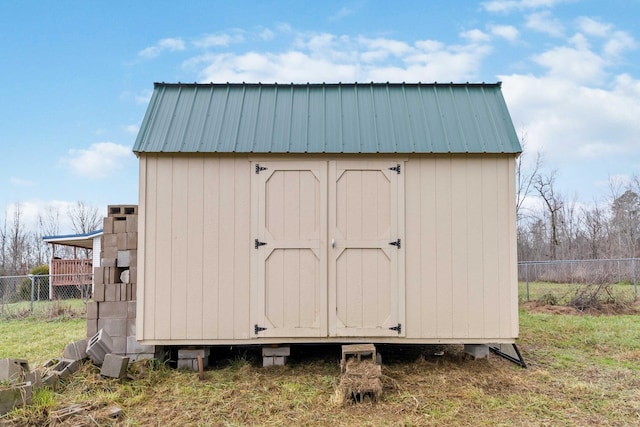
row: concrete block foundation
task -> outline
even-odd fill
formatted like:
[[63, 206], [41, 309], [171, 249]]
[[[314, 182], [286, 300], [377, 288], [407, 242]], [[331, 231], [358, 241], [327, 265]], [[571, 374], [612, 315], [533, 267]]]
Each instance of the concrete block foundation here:
[[472, 358], [475, 359], [488, 358], [490, 353], [488, 345], [480, 344], [464, 344], [464, 353], [468, 355]]

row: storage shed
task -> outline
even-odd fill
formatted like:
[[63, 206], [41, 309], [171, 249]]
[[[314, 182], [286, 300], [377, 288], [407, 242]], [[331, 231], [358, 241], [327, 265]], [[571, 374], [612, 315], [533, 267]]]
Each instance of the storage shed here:
[[513, 343], [518, 334], [516, 234], [515, 160], [521, 148], [501, 92], [501, 84], [395, 84], [391, 83], [317, 84], [156, 84], [134, 148], [140, 164], [137, 316], [137, 339], [145, 344], [167, 345], [268, 344], [338, 342], [415, 343]]

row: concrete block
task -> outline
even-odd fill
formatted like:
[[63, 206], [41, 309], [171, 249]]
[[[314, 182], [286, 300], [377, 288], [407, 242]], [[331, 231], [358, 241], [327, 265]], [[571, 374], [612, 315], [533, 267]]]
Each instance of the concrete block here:
[[[121, 283], [120, 286], [120, 301], [122, 302], [126, 302], [127, 300], [127, 283]], [[128, 269], [127, 271], [127, 276], [128, 274]]]
[[117, 244], [116, 246], [118, 250], [130, 250], [137, 249], [137, 232], [131, 232], [129, 233], [121, 233], [117, 234]]
[[86, 305], [86, 318], [89, 319], [97, 319], [98, 317], [98, 302], [93, 301], [89, 301]]
[[65, 359], [79, 361], [83, 360], [87, 358], [86, 350], [87, 346], [87, 340], [83, 339], [78, 341], [74, 342], [68, 344], [63, 351], [62, 356]]
[[18, 383], [6, 389], [0, 389], [0, 416], [7, 413], [16, 407], [20, 407], [30, 405], [32, 401], [32, 386], [30, 382]]
[[155, 345], [145, 345], [140, 343], [136, 340], [135, 336], [127, 336], [127, 350], [126, 352], [128, 355], [140, 353], [155, 353]]
[[114, 284], [107, 284], [103, 286], [105, 286], [104, 299], [105, 302], [115, 302], [116, 300], [116, 285]]
[[[99, 302], [101, 302], [105, 300], [105, 285], [103, 284], [94, 284], [92, 297], [94, 301]], [[94, 277], [99, 277], [96, 275], [94, 275]]]
[[136, 333], [136, 319], [127, 319], [127, 328], [126, 333], [127, 337], [135, 337]]
[[127, 250], [119, 250], [117, 253], [117, 266], [120, 267], [129, 268], [130, 266], [130, 257], [131, 251]]
[[151, 360], [156, 358], [156, 357], [155, 353], [131, 353], [126, 355], [130, 358], [130, 362], [134, 362], [140, 360]]
[[106, 259], [111, 259], [114, 263], [117, 259], [117, 247], [115, 246], [105, 246], [101, 253], [101, 258]]
[[103, 267], [116, 267], [117, 263], [116, 259], [112, 257], [105, 257], [103, 252], [101, 257], [100, 264]]
[[113, 229], [114, 219], [113, 217], [105, 217], [103, 220], [103, 231], [104, 235], [111, 234], [113, 233]]
[[137, 214], [135, 215], [127, 216], [126, 223], [126, 231], [129, 232], [138, 232], [138, 218]]
[[98, 331], [98, 320], [96, 319], [88, 319], [87, 322], [86, 331], [86, 335], [87, 337], [91, 337], [95, 335]]
[[4, 359], [0, 359], [0, 381], [7, 381], [11, 383], [15, 383], [22, 382], [29, 371], [30, 371], [28, 361], [24, 359], [15, 359], [8, 358]]
[[129, 360], [129, 357], [125, 356], [121, 356], [113, 354], [106, 354], [102, 365], [100, 375], [107, 377], [117, 378], [121, 379], [126, 377]]
[[131, 283], [138, 283], [137, 276], [138, 270], [137, 266], [133, 266], [128, 270], [130, 271], [129, 275], [129, 279]]
[[96, 285], [100, 284], [100, 285], [104, 284], [104, 268], [100, 266], [101, 267], [94, 267], [94, 285]]
[[128, 306], [126, 302], [104, 302], [99, 304], [99, 319], [106, 319], [115, 318], [126, 319], [128, 316]]
[[42, 372], [38, 369], [35, 370], [30, 372], [25, 376], [25, 382], [30, 382], [32, 385], [33, 389], [37, 389], [42, 388], [43, 384], [42, 376]]
[[488, 345], [480, 344], [464, 344], [464, 352], [468, 355], [472, 357], [473, 359], [488, 358], [490, 353]]
[[126, 218], [124, 217], [114, 217], [114, 219], [113, 232], [117, 234], [124, 233], [126, 233]]
[[58, 359], [56, 364], [50, 368], [49, 372], [54, 373], [58, 375], [59, 379], [65, 380], [78, 370], [79, 362], [75, 360], [67, 359]]
[[[126, 326], [127, 318], [120, 319], [116, 318], [99, 318], [98, 321], [98, 328], [104, 330], [112, 338], [117, 336], [122, 337], [126, 337], [127, 325]], [[113, 349], [112, 347], [112, 352], [117, 352]]]
[[113, 336], [112, 339], [113, 344], [112, 348], [112, 352], [113, 354], [122, 355], [126, 355], [127, 349], [127, 337], [125, 336]]
[[272, 347], [264, 346], [266, 347], [262, 347], [262, 355], [265, 356], [290, 356], [290, 346], [282, 346]]
[[113, 342], [111, 337], [101, 328], [96, 334], [89, 339], [86, 352], [92, 361], [97, 365], [102, 365], [105, 356], [112, 352], [112, 348]]
[[200, 356], [204, 359], [209, 357], [210, 353], [210, 348], [182, 348], [178, 350], [178, 359], [197, 359], [198, 356]]
[[127, 318], [131, 319], [135, 319], [136, 317], [137, 309], [137, 305], [136, 301], [127, 301], [127, 305], [128, 309]]
[[117, 217], [125, 215], [137, 215], [138, 211], [138, 205], [108, 205], [108, 216], [112, 216]]
[[58, 387], [60, 380], [58, 373], [49, 371], [42, 378], [42, 384], [47, 387], [49, 387], [55, 390]]
[[[109, 248], [113, 248], [117, 247], [117, 238], [118, 240], [117, 234], [107, 234], [105, 233], [102, 237], [103, 245], [103, 249]], [[116, 255], [117, 257], [117, 252]]]
[[278, 366], [283, 366], [286, 364], [287, 358], [286, 356], [263, 356], [263, 367]]

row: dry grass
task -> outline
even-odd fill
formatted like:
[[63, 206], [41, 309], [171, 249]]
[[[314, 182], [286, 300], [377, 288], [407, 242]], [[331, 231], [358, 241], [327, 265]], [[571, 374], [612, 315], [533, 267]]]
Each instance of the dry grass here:
[[[51, 413], [73, 404], [86, 404], [87, 411], [56, 425], [145, 426], [149, 425], [242, 426], [318, 425], [337, 426], [348, 425], [492, 426], [597, 425], [620, 426], [640, 424], [640, 325], [636, 315], [597, 316], [530, 313], [522, 310], [520, 349], [530, 368], [523, 369], [492, 355], [490, 359], [473, 361], [464, 357], [461, 346], [377, 346], [383, 358], [381, 399], [376, 403], [368, 402], [344, 406], [335, 397], [340, 384], [340, 346], [294, 346], [287, 367], [261, 368], [259, 348], [214, 349], [211, 361], [214, 365], [205, 372], [205, 381], [199, 381], [197, 373], [175, 370], [160, 364], [147, 362], [133, 364], [130, 368], [131, 379], [121, 381], [101, 378], [96, 367], [88, 364], [57, 392], [45, 391], [38, 394], [36, 404], [29, 408], [16, 410], [0, 421], [10, 425], [51, 425]], [[117, 419], [108, 418], [108, 409], [115, 405], [123, 409], [124, 417]], [[435, 355], [444, 348], [444, 356]]]

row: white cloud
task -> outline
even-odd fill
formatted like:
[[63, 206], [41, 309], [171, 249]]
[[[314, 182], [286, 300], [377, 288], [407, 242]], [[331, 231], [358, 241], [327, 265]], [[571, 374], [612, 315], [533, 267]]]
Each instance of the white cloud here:
[[604, 51], [607, 55], [615, 57], [620, 55], [625, 51], [630, 50], [636, 48], [637, 45], [635, 41], [628, 33], [620, 31], [616, 31], [606, 43], [604, 49]]
[[604, 69], [605, 63], [601, 57], [589, 50], [582, 48], [577, 48], [562, 46], [547, 51], [533, 57], [533, 61], [547, 69], [547, 73], [550, 77], [559, 78], [566, 78], [573, 81], [585, 83], [602, 81], [604, 74]]
[[579, 17], [577, 20], [577, 24], [580, 31], [592, 36], [602, 37], [606, 37], [610, 32], [612, 25], [610, 24], [603, 23], [588, 17]]
[[469, 44], [447, 46], [439, 41], [425, 40], [418, 41], [411, 45], [403, 41], [387, 38], [352, 37], [325, 33], [318, 34], [294, 33], [291, 49], [284, 52], [261, 52], [253, 51], [239, 54], [229, 53], [209, 53], [191, 59], [184, 63], [186, 67], [200, 69], [201, 81], [229, 81], [299, 83], [314, 81], [336, 82], [341, 81], [444, 81], [473, 80], [477, 74], [483, 60], [491, 51], [491, 46], [477, 43], [490, 37], [482, 32], [471, 32]]
[[100, 179], [105, 178], [123, 168], [123, 162], [134, 157], [130, 147], [109, 142], [100, 142], [92, 144], [88, 149], [73, 149], [69, 150], [68, 157], [60, 161], [69, 167], [72, 172], [83, 177], [94, 179]]
[[134, 124], [125, 126], [125, 132], [135, 135], [139, 132], [139, 126], [137, 125], [132, 125]]
[[30, 180], [26, 180], [21, 178], [14, 177], [10, 177], [9, 181], [11, 185], [23, 187], [31, 187], [36, 185], [36, 183]]
[[519, 35], [519, 31], [514, 26], [508, 25], [495, 25], [490, 27], [491, 34], [498, 36], [505, 39], [509, 41], [515, 41]]
[[553, 37], [561, 37], [564, 33], [564, 25], [548, 11], [543, 11], [545, 12], [534, 13], [527, 16], [525, 25], [526, 27], [535, 31], [543, 33]]
[[576, 1], [574, 0], [493, 0], [491, 1], [484, 2], [480, 4], [486, 11], [493, 12], [507, 13], [512, 11], [531, 10], [529, 9], [551, 8], [558, 4]]
[[226, 47], [233, 43], [241, 43], [244, 39], [243, 33], [237, 30], [235, 34], [219, 33], [221, 34], [210, 34], [193, 41], [193, 45], [199, 48], [205, 49], [213, 47]]
[[329, 17], [329, 21], [338, 21], [344, 18], [353, 14], [354, 12], [353, 10], [347, 7], [342, 7], [341, 9], [334, 14]]
[[166, 38], [162, 39], [155, 45], [144, 49], [138, 53], [139, 56], [145, 58], [153, 58], [159, 56], [162, 52], [167, 51], [180, 51], [185, 49], [185, 45], [184, 41], [180, 38]]
[[477, 29], [470, 30], [460, 33], [460, 37], [468, 40], [473, 43], [481, 43], [490, 41], [490, 36], [482, 31]]
[[542, 146], [548, 147], [547, 154], [558, 164], [565, 164], [571, 160], [588, 159], [600, 160], [633, 154], [637, 149], [640, 132], [640, 106], [634, 93], [625, 91], [628, 86], [640, 88], [640, 81], [624, 78], [620, 79], [620, 86], [610, 90], [590, 87], [571, 80], [552, 77], [538, 77], [531, 75], [509, 75], [500, 77], [504, 83], [503, 90], [515, 123], [526, 128], [528, 145], [537, 152]]

